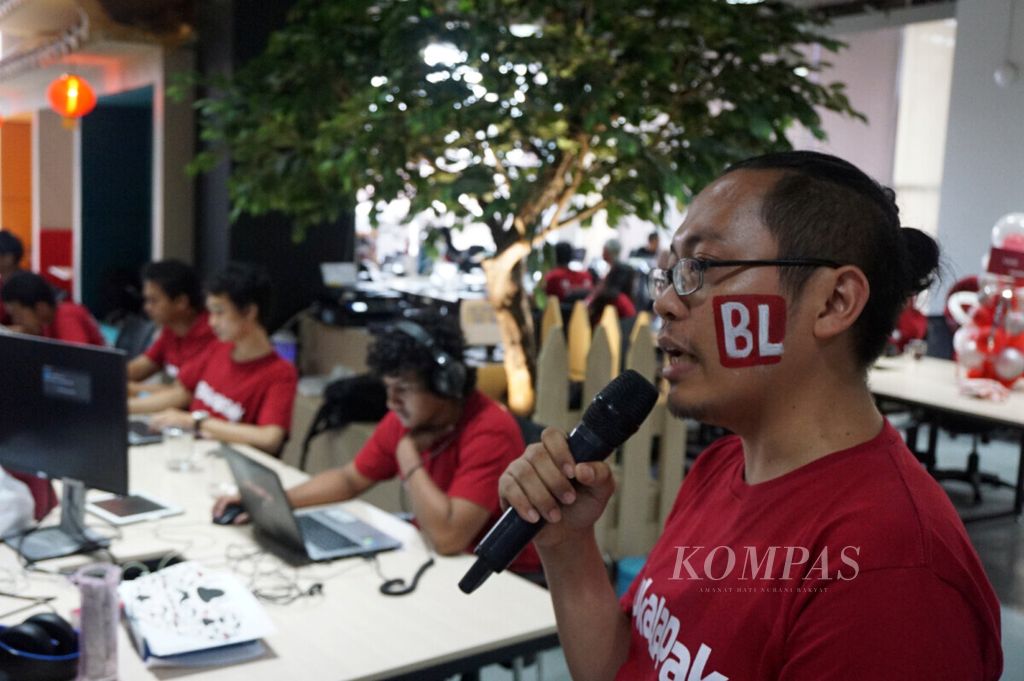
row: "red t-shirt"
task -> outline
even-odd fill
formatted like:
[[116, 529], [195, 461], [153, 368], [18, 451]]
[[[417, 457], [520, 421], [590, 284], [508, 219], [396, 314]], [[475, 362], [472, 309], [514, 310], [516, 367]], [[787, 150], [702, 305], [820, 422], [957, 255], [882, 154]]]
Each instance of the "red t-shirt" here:
[[171, 377], [176, 377], [181, 367], [190, 362], [202, 358], [211, 344], [217, 339], [208, 322], [208, 313], [203, 311], [197, 317], [184, 336], [179, 336], [168, 327], [164, 327], [156, 339], [143, 354], [158, 365]]
[[[439, 451], [429, 450], [423, 453], [423, 467], [438, 487], [450, 497], [466, 499], [488, 510], [491, 516], [481, 532], [473, 541], [474, 547], [501, 515], [498, 493], [498, 479], [510, 462], [522, 454], [525, 448], [519, 427], [507, 411], [479, 391], [474, 391], [467, 399], [453, 440], [445, 439]], [[380, 422], [370, 438], [356, 456], [354, 462], [358, 471], [374, 481], [389, 480], [399, 474], [396, 452], [399, 441], [408, 432], [393, 412], [389, 412]], [[509, 569], [515, 572], [540, 572], [541, 566], [535, 549], [531, 543], [514, 560]]]
[[890, 342], [901, 352], [911, 339], [922, 339], [926, 337], [928, 324], [927, 317], [915, 308], [908, 305], [901, 313], [890, 337]]
[[629, 658], [618, 672], [617, 679], [683, 679], [807, 681], [879, 679], [996, 681], [1002, 670], [999, 605], [978, 558], [946, 494], [909, 452], [897, 431], [887, 422], [879, 435], [866, 443], [823, 457], [779, 478], [752, 486], [745, 484], [742, 444], [736, 436], [720, 440], [699, 456], [681, 488], [663, 534], [620, 605], [632, 621]]
[[53, 321], [42, 329], [42, 335], [48, 338], [68, 342], [105, 346], [106, 342], [93, 318], [86, 308], [76, 303], [65, 301], [57, 303]]
[[550, 296], [562, 298], [575, 291], [589, 291], [593, 286], [593, 281], [589, 271], [577, 271], [564, 267], [556, 267], [548, 272], [545, 281], [545, 293]]
[[214, 341], [202, 361], [187, 362], [178, 373], [178, 380], [194, 395], [189, 410], [207, 410], [212, 416], [236, 423], [281, 426], [285, 431], [289, 431], [297, 383], [296, 368], [273, 352], [258, 359], [241, 362], [232, 359], [233, 344]]

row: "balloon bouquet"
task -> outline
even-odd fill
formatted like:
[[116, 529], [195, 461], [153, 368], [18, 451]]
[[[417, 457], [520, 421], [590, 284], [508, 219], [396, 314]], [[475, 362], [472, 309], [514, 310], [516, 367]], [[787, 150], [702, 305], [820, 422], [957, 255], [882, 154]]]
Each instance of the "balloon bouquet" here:
[[1024, 374], [1024, 213], [1013, 213], [1002, 217], [992, 230], [991, 249], [986, 267], [987, 271], [978, 277], [978, 291], [961, 291], [950, 295], [946, 305], [950, 314], [961, 325], [954, 335], [953, 344], [957, 363], [966, 373], [967, 379], [986, 379], [1000, 383], [1004, 395]]

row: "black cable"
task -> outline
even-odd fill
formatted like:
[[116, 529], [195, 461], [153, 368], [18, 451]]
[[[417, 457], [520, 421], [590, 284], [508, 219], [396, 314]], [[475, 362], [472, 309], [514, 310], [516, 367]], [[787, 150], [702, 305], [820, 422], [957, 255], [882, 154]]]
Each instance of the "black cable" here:
[[380, 592], [385, 595], [390, 596], [400, 596], [410, 594], [417, 588], [419, 580], [428, 569], [433, 566], [435, 562], [432, 556], [421, 565], [414, 574], [411, 582], [407, 584], [404, 579], [400, 578], [387, 579], [380, 585]]

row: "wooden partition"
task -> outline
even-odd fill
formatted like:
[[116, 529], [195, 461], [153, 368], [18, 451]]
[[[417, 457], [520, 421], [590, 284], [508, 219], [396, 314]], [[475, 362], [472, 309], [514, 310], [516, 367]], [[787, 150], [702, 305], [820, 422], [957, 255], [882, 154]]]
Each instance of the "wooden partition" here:
[[619, 316], [614, 305], [606, 305], [599, 321], [599, 327], [603, 329], [607, 336], [612, 374], [612, 378], [618, 375], [620, 371], [622, 356], [622, 333]]
[[568, 351], [568, 376], [571, 381], [579, 382], [584, 380], [587, 370], [587, 359], [592, 340], [592, 334], [586, 304], [582, 301], [576, 301], [570, 317], [567, 335]]
[[[662, 392], [655, 407], [634, 436], [627, 441], [612, 464], [618, 488], [594, 528], [602, 551], [613, 559], [648, 553], [660, 532], [683, 478], [685, 462], [686, 422], [671, 416], [667, 409], [663, 383], [658, 376], [660, 368], [649, 313], [641, 313], [634, 322], [624, 366], [638, 372], [659, 387]], [[594, 331], [586, 357], [581, 411], [568, 412], [569, 354], [561, 328], [551, 326], [545, 335], [538, 361], [537, 406], [533, 419], [537, 422], [569, 429], [575, 425], [595, 395], [618, 374], [618, 362], [613, 354], [610, 328], [619, 331], [618, 319], [614, 319], [614, 328], [605, 319]]]
[[564, 334], [564, 325], [560, 305], [557, 298], [551, 296], [544, 311], [541, 322], [539, 339], [543, 345], [547, 338], [551, 328], [558, 327]]
[[537, 383], [535, 409], [532, 420], [539, 424], [567, 429], [571, 427], [568, 405], [569, 397], [569, 382], [567, 378], [568, 354], [562, 327], [558, 325], [549, 328], [545, 336], [537, 362]]
[[[616, 538], [614, 554], [618, 556], [643, 554], [647, 552], [653, 544], [659, 530], [657, 510], [657, 484], [653, 475], [655, 463], [654, 443], [664, 424], [664, 410], [656, 406], [633, 437], [626, 441], [621, 453], [621, 484], [618, 492], [621, 496], [616, 518]], [[626, 368], [633, 369], [650, 380], [656, 369], [656, 356], [653, 338], [650, 333], [649, 324], [645, 324], [634, 335], [626, 361]]]

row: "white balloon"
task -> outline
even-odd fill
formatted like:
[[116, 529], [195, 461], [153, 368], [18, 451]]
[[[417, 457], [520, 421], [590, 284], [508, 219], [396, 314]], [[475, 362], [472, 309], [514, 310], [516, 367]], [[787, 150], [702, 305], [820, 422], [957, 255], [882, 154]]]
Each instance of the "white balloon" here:
[[1021, 376], [1024, 372], [1024, 355], [1018, 349], [1011, 347], [1003, 349], [997, 357], [994, 363], [995, 374], [1000, 378], [1007, 381], [1011, 381]]
[[1024, 240], [1024, 213], [1009, 213], [1000, 218], [992, 230], [991, 237], [991, 245], [1001, 248], [1009, 247], [1019, 251], [1019, 246]]
[[949, 295], [947, 302], [947, 309], [954, 321], [963, 328], [966, 325], [970, 324], [973, 313], [979, 305], [979, 293], [974, 291], [958, 291]]
[[1013, 336], [1024, 333], [1024, 311], [1015, 311], [1007, 314], [1005, 325], [1007, 333]]
[[957, 362], [966, 369], [972, 369], [979, 368], [984, 363], [985, 355], [980, 349], [976, 340], [971, 337], [964, 345], [963, 350], [957, 353]]
[[970, 324], [959, 327], [955, 333], [952, 340], [955, 353], [959, 356], [968, 349], [968, 342], [974, 342], [974, 336], [977, 332], [977, 328]]

